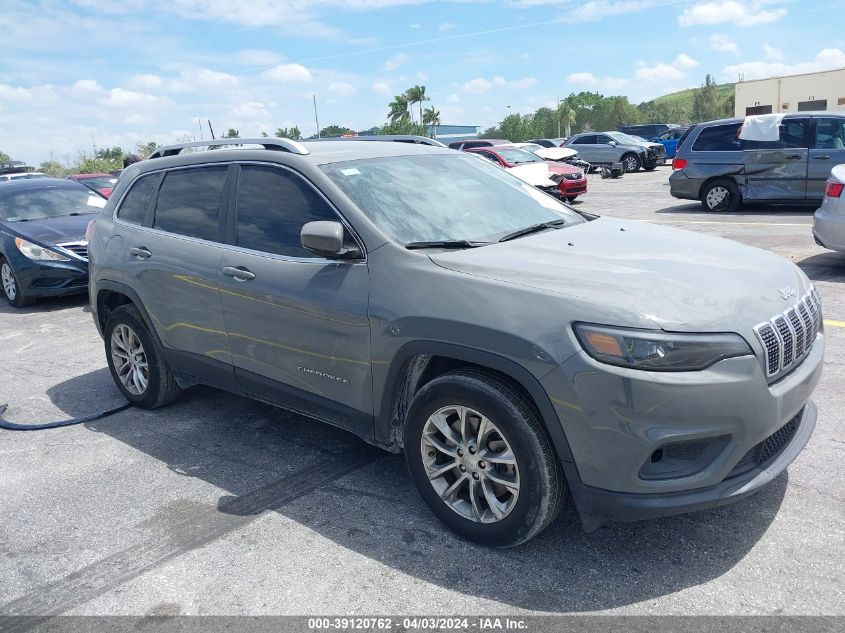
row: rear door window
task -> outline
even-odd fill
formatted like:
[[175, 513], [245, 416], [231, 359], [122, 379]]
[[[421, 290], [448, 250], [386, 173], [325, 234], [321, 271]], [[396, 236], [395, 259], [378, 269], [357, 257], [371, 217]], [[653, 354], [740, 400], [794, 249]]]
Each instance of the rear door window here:
[[741, 123], [730, 123], [732, 124], [717, 125], [703, 128], [692, 146], [692, 151], [742, 151], [741, 143], [737, 136]]
[[218, 234], [221, 200], [224, 189], [228, 165], [216, 165], [170, 171], [166, 175], [159, 191], [154, 220], [153, 228], [172, 233], [212, 241], [218, 241]]
[[572, 144], [596, 144], [596, 135], [589, 135], [587, 136], [579, 137], [572, 141]]
[[238, 185], [237, 202], [236, 245], [245, 248], [261, 252], [294, 257], [311, 258], [316, 256], [301, 246], [300, 234], [304, 224], [314, 221], [339, 221], [339, 217], [324, 199], [300, 176], [275, 167], [252, 165], [243, 165], [241, 169]]
[[141, 177], [135, 182], [123, 199], [117, 212], [117, 217], [121, 220], [127, 223], [139, 225], [143, 223], [149, 203], [158, 181], [158, 174]]
[[813, 146], [814, 149], [828, 149], [845, 150], [845, 119], [835, 118], [817, 118]]

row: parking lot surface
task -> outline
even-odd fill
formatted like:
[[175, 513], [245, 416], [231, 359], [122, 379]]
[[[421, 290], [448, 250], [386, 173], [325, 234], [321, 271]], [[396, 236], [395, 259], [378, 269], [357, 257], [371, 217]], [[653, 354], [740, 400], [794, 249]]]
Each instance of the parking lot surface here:
[[[579, 612], [629, 614], [845, 614], [842, 562], [845, 558], [845, 257], [815, 246], [811, 235], [812, 209], [750, 209], [731, 215], [705, 214], [699, 205], [669, 197], [668, 166], [651, 173], [633, 173], [614, 181], [590, 176], [589, 191], [575, 206], [586, 211], [714, 234], [773, 251], [798, 264], [815, 281], [824, 302], [827, 353], [824, 374], [815, 395], [820, 417], [809, 445], [787, 472], [755, 496], [725, 507], [688, 515], [631, 524], [609, 524], [586, 535], [572, 506], [536, 540], [513, 550], [490, 550], [462, 541], [439, 524], [415, 492], [401, 456], [381, 452], [341, 430], [262, 404], [208, 388], [194, 388], [173, 406], [152, 412], [132, 408], [100, 421], [62, 429], [28, 433], [0, 431], [0, 614], [510, 614]], [[107, 369], [102, 344], [82, 297], [43, 302], [21, 311], [0, 304], [0, 403], [9, 402], [8, 420], [34, 422], [84, 415], [122, 403]]]

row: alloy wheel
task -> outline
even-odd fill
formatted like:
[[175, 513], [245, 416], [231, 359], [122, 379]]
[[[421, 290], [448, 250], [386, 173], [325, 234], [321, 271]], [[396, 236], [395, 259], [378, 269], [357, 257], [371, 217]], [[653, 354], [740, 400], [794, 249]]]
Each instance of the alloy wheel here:
[[130, 327], [124, 324], [119, 324], [113, 329], [111, 337], [110, 348], [114, 369], [123, 386], [132, 394], [139, 396], [144, 394], [149, 384], [149, 371], [146, 353], [139, 337]]
[[491, 420], [476, 410], [458, 405], [450, 405], [437, 410], [426, 421], [420, 444], [424, 467], [430, 483], [447, 506], [462, 517], [479, 523], [495, 523], [505, 518], [513, 509], [519, 496], [520, 480], [516, 458], [506, 438]]
[[706, 202], [708, 209], [716, 211], [727, 207], [730, 201], [730, 193], [727, 188], [720, 186], [714, 186], [706, 193]]
[[633, 156], [628, 156], [625, 161], [626, 169], [628, 171], [635, 171], [638, 166], [638, 162], [637, 158]]
[[9, 301], [15, 301], [17, 294], [17, 287], [13, 272], [10, 266], [7, 262], [4, 262], [0, 268], [0, 278], [5, 294]]

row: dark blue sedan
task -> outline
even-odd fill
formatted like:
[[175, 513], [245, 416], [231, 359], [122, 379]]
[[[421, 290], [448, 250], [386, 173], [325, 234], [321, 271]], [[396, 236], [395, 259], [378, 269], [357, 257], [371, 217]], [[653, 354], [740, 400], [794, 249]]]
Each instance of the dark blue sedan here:
[[106, 201], [100, 194], [79, 183], [66, 180], [43, 178], [0, 183], [0, 283], [5, 297], [12, 306], [21, 307], [31, 304], [38, 298], [69, 295], [86, 291], [88, 282], [88, 263], [86, 233], [86, 226], [104, 206]]

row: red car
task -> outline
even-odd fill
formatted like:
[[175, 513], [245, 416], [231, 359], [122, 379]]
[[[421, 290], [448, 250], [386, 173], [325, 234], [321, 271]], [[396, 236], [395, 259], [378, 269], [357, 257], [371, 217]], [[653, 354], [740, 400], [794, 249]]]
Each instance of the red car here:
[[67, 179], [79, 182], [84, 185], [108, 198], [110, 196], [117, 181], [117, 178], [107, 173], [88, 173], [86, 174], [76, 174], [68, 176]]
[[481, 155], [505, 168], [511, 168], [531, 163], [545, 163], [549, 170], [551, 179], [559, 182], [560, 197], [570, 202], [587, 191], [587, 179], [585, 173], [579, 168], [557, 161], [546, 161], [529, 151], [512, 146], [499, 145], [495, 146], [474, 148], [463, 150]]

